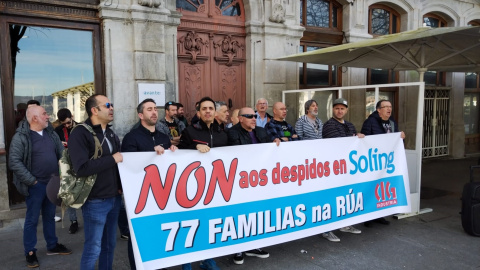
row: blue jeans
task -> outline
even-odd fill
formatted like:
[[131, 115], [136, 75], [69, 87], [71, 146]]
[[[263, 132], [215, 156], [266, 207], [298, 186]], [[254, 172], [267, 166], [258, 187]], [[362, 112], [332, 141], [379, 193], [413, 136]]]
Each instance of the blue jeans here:
[[38, 182], [34, 185], [28, 187], [29, 196], [26, 197], [26, 202], [27, 208], [25, 220], [23, 239], [25, 256], [31, 251], [36, 251], [37, 237], [37, 227], [40, 214], [42, 214], [43, 232], [47, 245], [47, 250], [55, 248], [58, 240], [55, 233], [55, 223], [54, 219], [56, 206], [52, 204], [46, 195], [46, 183]]
[[69, 217], [70, 221], [77, 221], [76, 209], [74, 208], [68, 207], [66, 211]]
[[112, 269], [113, 260], [116, 243], [116, 237], [118, 217], [121, 203], [121, 196], [119, 195], [114, 197], [105, 199], [88, 199], [82, 207], [84, 223], [85, 240], [80, 269], [85, 270], [91, 270], [95, 269], [95, 264], [98, 258], [98, 269]]

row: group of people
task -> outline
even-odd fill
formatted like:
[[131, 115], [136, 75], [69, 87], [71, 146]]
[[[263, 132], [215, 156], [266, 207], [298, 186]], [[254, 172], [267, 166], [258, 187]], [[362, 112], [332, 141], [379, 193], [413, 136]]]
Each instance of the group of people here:
[[[333, 102], [333, 117], [324, 124], [318, 117], [318, 103], [314, 100], [310, 100], [305, 103], [305, 115], [299, 118], [294, 127], [285, 121], [287, 110], [284, 103], [276, 102], [273, 106], [273, 116], [267, 113], [268, 103], [263, 97], [256, 102], [256, 109], [244, 107], [233, 111], [229, 122], [229, 109], [225, 102], [216, 102], [206, 96], [196, 103], [196, 115], [189, 125], [183, 114], [183, 105], [173, 102], [165, 103], [165, 117], [159, 120], [156, 102], [152, 99], [145, 99], [136, 107], [139, 121], [124, 137], [122, 143], [109, 124], [114, 118], [114, 106], [106, 96], [97, 94], [88, 98], [84, 104], [88, 117], [84, 123], [91, 126], [101, 144], [102, 152], [100, 158], [92, 159], [96, 150], [95, 141], [92, 134], [82, 125], [69, 132], [74, 123], [71, 113], [59, 118], [60, 124], [56, 133], [49, 121], [49, 116], [43, 107], [36, 105], [27, 108], [25, 121], [20, 123], [10, 145], [9, 165], [14, 174], [14, 182], [17, 188], [26, 198], [27, 209], [24, 230], [24, 251], [28, 267], [34, 268], [39, 266], [36, 250], [36, 229], [40, 214], [42, 214], [43, 230], [47, 246], [47, 255], [60, 254], [64, 255], [71, 254], [71, 250], [59, 243], [55, 233], [55, 205], [48, 200], [46, 193], [46, 186], [52, 174], [58, 174], [58, 162], [65, 146], [69, 148], [73, 168], [78, 176], [98, 175], [87, 200], [82, 207], [85, 239], [81, 261], [80, 269], [94, 269], [98, 260], [98, 269], [112, 269], [118, 222], [122, 203], [122, 188], [117, 163], [123, 161], [122, 152], [141, 152], [154, 151], [160, 156], [165, 150], [192, 149], [205, 153], [216, 147], [262, 143], [282, 143], [290, 141], [355, 136], [360, 138], [369, 135], [393, 132], [398, 132], [398, 124], [391, 118], [392, 107], [390, 101], [384, 100], [377, 102], [377, 110], [366, 119], [359, 134], [353, 124], [345, 120], [349, 105], [345, 99], [339, 98]], [[269, 253], [261, 248], [235, 254], [232, 261], [236, 264], [243, 264], [244, 255], [268, 259]], [[199, 264], [202, 269], [217, 270], [219, 268], [213, 259], [206, 259]], [[128, 251], [131, 268], [135, 270], [135, 261], [131, 242], [129, 238]], [[339, 230], [357, 234], [362, 232], [350, 225]], [[331, 231], [322, 235], [331, 241], [340, 241]], [[72, 210], [68, 215], [78, 231], [78, 224]], [[182, 270], [192, 269], [191, 264], [183, 264]], [[378, 223], [389, 224], [385, 219], [378, 219]]]

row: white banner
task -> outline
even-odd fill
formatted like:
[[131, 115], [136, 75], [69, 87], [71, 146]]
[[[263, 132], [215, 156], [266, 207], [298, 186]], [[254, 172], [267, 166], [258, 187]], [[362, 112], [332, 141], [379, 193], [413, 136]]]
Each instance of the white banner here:
[[156, 269], [268, 246], [309, 236], [393, 214], [410, 212], [409, 180], [403, 143], [399, 133], [369, 136], [362, 139], [356, 137], [302, 141], [281, 143], [278, 147], [273, 143], [215, 148], [203, 154], [196, 150], [165, 151], [160, 157], [153, 152], [123, 153], [123, 161], [119, 165], [136, 262], [138, 269]]

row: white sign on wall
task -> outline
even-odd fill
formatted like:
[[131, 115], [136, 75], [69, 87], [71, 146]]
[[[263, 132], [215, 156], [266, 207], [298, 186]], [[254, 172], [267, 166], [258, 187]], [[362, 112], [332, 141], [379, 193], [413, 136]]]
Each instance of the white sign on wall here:
[[139, 103], [148, 98], [150, 98], [154, 100], [158, 107], [159, 106], [163, 106], [165, 103], [165, 84], [155, 83], [139, 83], [138, 85]]

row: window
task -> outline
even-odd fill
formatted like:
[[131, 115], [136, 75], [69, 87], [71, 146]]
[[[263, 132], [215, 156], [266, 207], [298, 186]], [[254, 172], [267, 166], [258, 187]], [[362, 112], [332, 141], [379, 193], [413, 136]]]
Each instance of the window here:
[[[368, 69], [367, 74], [367, 85], [383, 84], [394, 83], [398, 83], [398, 72], [392, 70], [374, 69]], [[397, 108], [396, 99], [397, 101], [398, 87], [384, 87], [379, 89], [379, 100], [384, 99], [389, 100], [394, 108]], [[375, 98], [375, 94], [374, 90], [367, 90], [366, 95], [366, 117], [376, 110], [375, 105], [376, 107]], [[399, 119], [395, 115], [394, 116], [395, 119]]]
[[[445, 86], [446, 84], [446, 73], [444, 72], [429, 71], [425, 72], [424, 77], [425, 85], [441, 86]], [[435, 14], [429, 13], [424, 15], [423, 19], [426, 26], [434, 28], [442, 27], [446, 27], [447, 26], [447, 22], [441, 17]]]
[[[316, 50], [324, 47], [342, 44], [343, 36], [341, 21], [342, 6], [335, 1], [325, 0], [301, 0], [301, 10], [300, 15], [301, 23], [305, 26], [306, 30], [301, 40], [301, 45], [298, 52], [304, 52]], [[306, 63], [299, 63], [299, 86], [301, 89], [334, 86], [338, 86], [341, 80], [340, 74], [336, 66]]]
[[334, 1], [322, 0], [301, 0], [300, 18], [302, 25], [307, 26], [327, 28], [339, 28], [339, 19], [341, 16], [341, 6]]
[[216, 15], [231, 16], [242, 16], [241, 6], [238, 0], [217, 0], [213, 1], [203, 0], [176, 0], [176, 8], [184, 11], [188, 11], [201, 13], [205, 13], [212, 12]]
[[398, 12], [389, 7], [382, 5], [371, 5], [369, 11], [369, 33], [373, 35], [383, 35], [392, 34], [400, 32], [400, 16]]
[[466, 73], [465, 80], [464, 106], [464, 115], [465, 135], [476, 134], [480, 133], [479, 125], [480, 121], [479, 117], [480, 113], [479, 107], [480, 97], [480, 73], [476, 72]]

